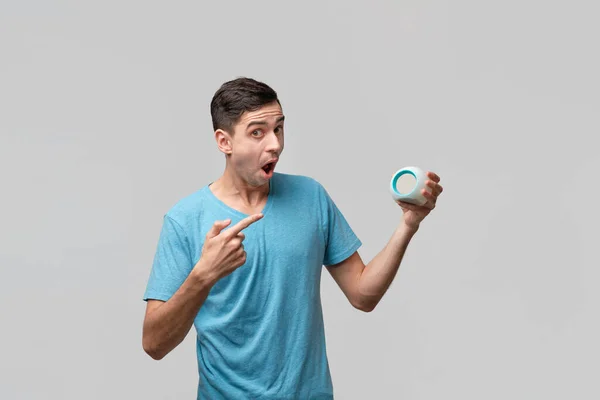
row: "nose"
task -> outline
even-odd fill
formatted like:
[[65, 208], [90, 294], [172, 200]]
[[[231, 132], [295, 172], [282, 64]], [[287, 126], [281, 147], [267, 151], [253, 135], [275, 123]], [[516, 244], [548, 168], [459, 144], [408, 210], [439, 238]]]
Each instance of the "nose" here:
[[266, 151], [269, 152], [274, 153], [278, 155], [282, 152], [283, 148], [283, 136], [281, 135], [276, 134], [272, 131], [268, 136], [267, 140], [268, 140], [266, 147]]

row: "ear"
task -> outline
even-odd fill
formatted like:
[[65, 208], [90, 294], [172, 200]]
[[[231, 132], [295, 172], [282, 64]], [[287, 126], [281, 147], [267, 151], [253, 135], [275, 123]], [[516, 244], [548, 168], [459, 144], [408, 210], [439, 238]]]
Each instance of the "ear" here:
[[220, 151], [229, 156], [232, 152], [232, 139], [229, 133], [221, 129], [217, 129], [215, 132], [215, 138], [218, 147]]

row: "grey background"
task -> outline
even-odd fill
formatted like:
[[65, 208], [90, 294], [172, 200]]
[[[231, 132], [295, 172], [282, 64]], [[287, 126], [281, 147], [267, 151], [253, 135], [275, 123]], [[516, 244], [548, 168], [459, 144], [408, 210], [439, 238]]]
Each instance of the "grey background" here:
[[334, 1], [310, 2], [0, 1], [0, 163], [2, 184], [0, 238], [0, 399], [190, 399], [195, 397], [197, 377], [193, 331], [179, 347], [158, 363], [141, 350], [143, 295], [164, 212], [179, 199], [221, 175], [225, 163], [213, 140], [208, 102], [221, 82], [243, 75], [263, 80], [279, 91], [286, 116], [286, 145], [278, 171], [309, 175], [323, 183], [363, 241], [362, 256], [368, 262], [383, 247], [400, 220], [401, 211], [387, 192], [392, 173], [408, 164], [438, 172], [446, 191], [413, 240], [394, 284], [373, 314], [354, 311], [325, 270], [322, 288], [329, 356], [338, 399], [597, 399], [600, 350], [599, 293], [597, 147], [599, 96], [598, 7], [594, 2], [478, 1]]

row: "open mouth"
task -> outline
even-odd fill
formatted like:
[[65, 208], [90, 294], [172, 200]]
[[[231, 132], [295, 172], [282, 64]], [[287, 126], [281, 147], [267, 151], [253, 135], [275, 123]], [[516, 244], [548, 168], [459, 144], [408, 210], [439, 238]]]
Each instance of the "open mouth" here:
[[264, 172], [268, 175], [270, 175], [273, 171], [276, 163], [274, 162], [272, 162], [267, 164], [262, 168]]

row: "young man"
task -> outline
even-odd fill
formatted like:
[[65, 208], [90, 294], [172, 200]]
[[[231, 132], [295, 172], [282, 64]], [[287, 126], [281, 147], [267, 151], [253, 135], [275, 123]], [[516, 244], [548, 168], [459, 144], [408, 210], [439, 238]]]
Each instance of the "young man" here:
[[211, 109], [216, 144], [227, 160], [223, 176], [181, 200], [166, 213], [144, 298], [147, 302], [143, 331], [143, 348], [153, 358], [159, 360], [180, 344], [194, 324], [197, 334], [197, 353], [199, 376], [198, 399], [333, 399], [333, 391], [326, 350], [320, 295], [321, 274], [324, 265], [353, 307], [366, 312], [374, 309], [394, 278], [409, 242], [418, 229], [421, 222], [433, 208], [442, 189], [437, 175], [429, 171], [431, 194], [426, 192], [429, 202], [421, 207], [399, 202], [404, 212], [401, 223], [385, 247], [367, 266], [357, 252], [361, 243], [325, 189], [314, 178], [274, 172], [284, 148], [284, 115], [276, 92], [265, 84], [249, 78], [238, 78], [222, 85], [212, 98]]

